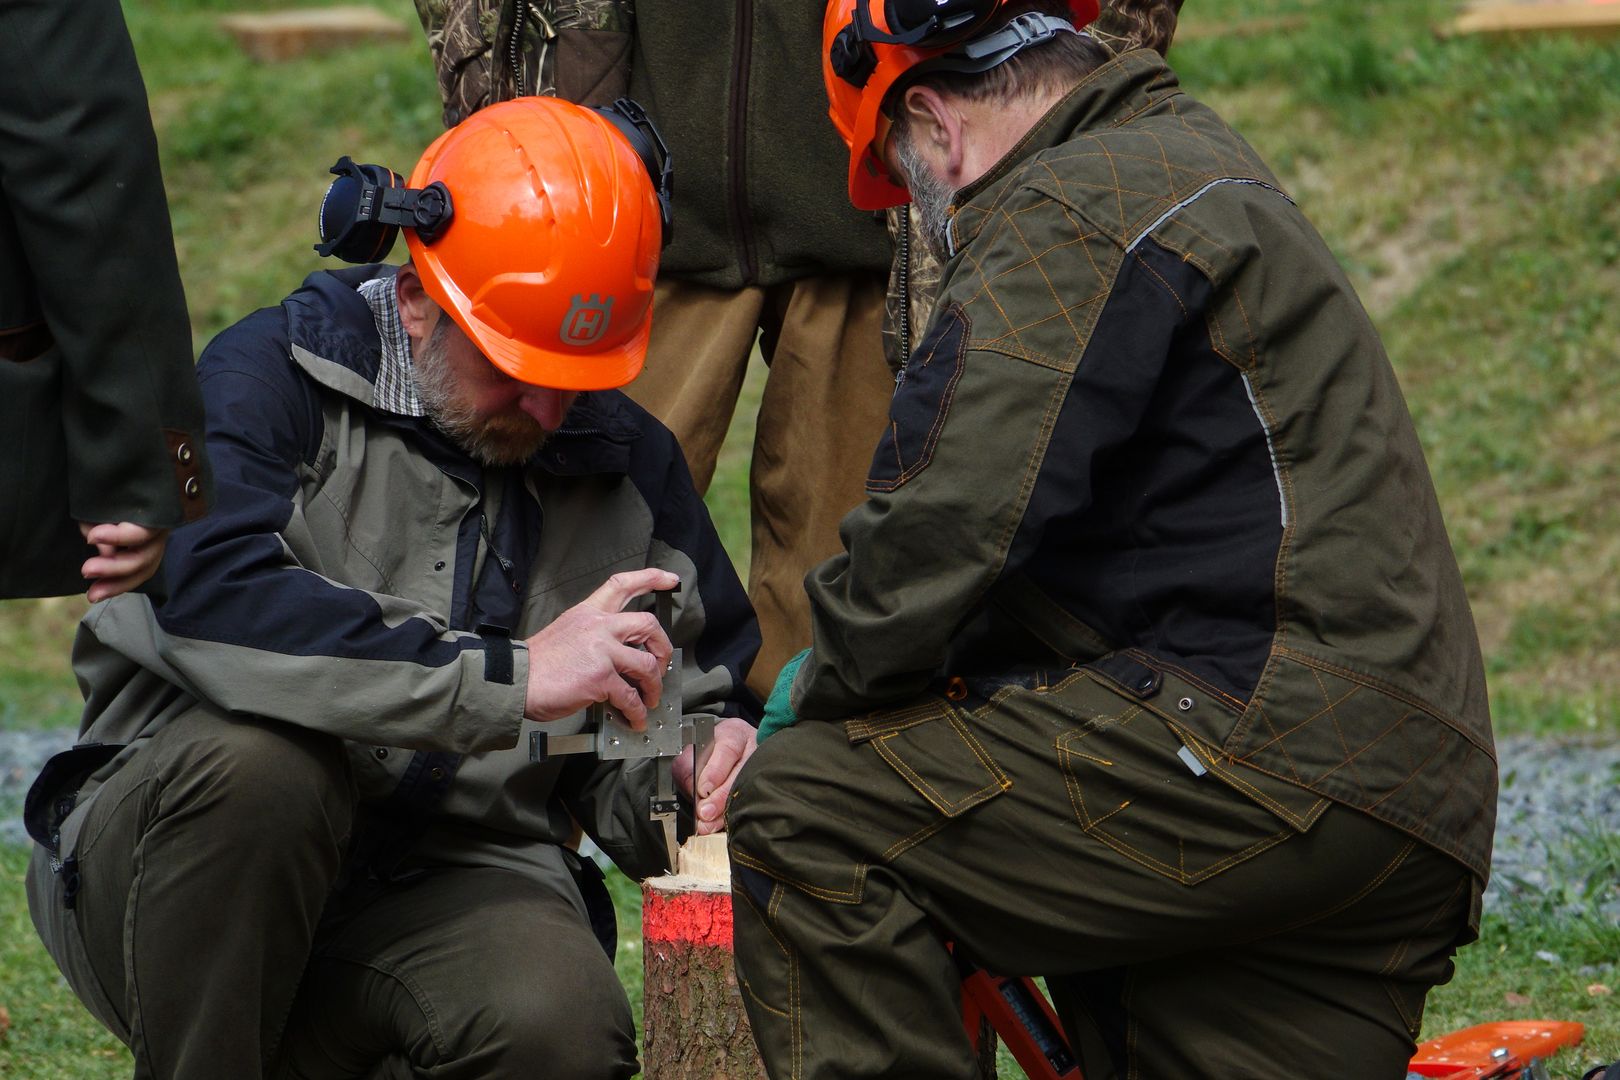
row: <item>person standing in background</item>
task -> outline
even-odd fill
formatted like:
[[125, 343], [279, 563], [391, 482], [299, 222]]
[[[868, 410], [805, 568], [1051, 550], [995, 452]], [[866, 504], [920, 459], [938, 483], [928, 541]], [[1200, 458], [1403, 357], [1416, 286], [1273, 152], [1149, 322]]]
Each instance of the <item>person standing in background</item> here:
[[[86, 592], [94, 602], [143, 585], [158, 570], [170, 528], [202, 516], [211, 500], [211, 476], [201, 436], [204, 415], [193, 369], [189, 325], [145, 90], [119, 4], [111, 0], [64, 5], [43, 0], [13, 0], [0, 9], [0, 441], [0, 599]], [[93, 78], [64, 77], [73, 70], [95, 73]]]
[[[822, 8], [813, 3], [765, 5], [739, 0], [720, 19], [654, 0], [548, 0], [540, 4], [488, 0], [416, 0], [438, 76], [447, 127], [489, 103], [522, 94], [553, 94], [589, 105], [602, 105], [627, 92], [645, 104], [668, 138], [682, 178], [675, 192], [675, 238], [661, 269], [648, 367], [628, 392], [676, 432], [700, 492], [708, 489], [756, 340], [771, 371], [759, 409], [750, 478], [752, 524], [749, 590], [765, 641], [749, 685], [763, 697], [783, 662], [811, 642], [803, 574], [839, 549], [838, 522], [861, 500], [873, 449], [885, 427], [894, 378], [915, 343], [910, 329], [926, 324], [939, 268], [908, 227], [905, 207], [888, 214], [888, 243], [881, 222], [836, 198], [848, 158], [825, 114], [816, 63]], [[1095, 33], [1111, 51], [1168, 50], [1182, 0], [1117, 0], [1106, 6]]]
[[809, 643], [808, 609], [802, 583], [805, 571], [839, 549], [837, 522], [860, 501], [872, 451], [883, 431], [894, 384], [882, 340], [890, 247], [881, 216], [856, 212], [840, 195], [848, 158], [825, 114], [818, 61], [822, 5], [742, 0], [703, 8], [660, 0], [543, 0], [416, 0], [438, 73], [448, 126], [492, 102], [527, 94], [552, 94], [587, 105], [603, 105], [627, 93], [643, 104], [666, 138], [680, 178], [674, 193], [674, 231], [660, 271], [647, 369], [626, 391], [676, 433], [700, 493], [708, 488], [756, 343], [770, 369], [757, 416], [750, 480], [752, 531], [749, 588], [764, 642], [749, 685], [763, 696], [783, 662]]

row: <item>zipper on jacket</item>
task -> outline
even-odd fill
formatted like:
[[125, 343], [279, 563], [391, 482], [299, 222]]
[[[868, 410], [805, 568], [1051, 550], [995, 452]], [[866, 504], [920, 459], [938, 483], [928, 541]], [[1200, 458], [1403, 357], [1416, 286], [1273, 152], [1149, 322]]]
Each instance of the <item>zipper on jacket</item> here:
[[910, 300], [909, 295], [911, 264], [910, 242], [911, 224], [911, 210], [909, 204], [903, 209], [903, 226], [899, 229], [898, 246], [898, 270], [897, 281], [899, 296], [899, 309], [897, 317], [897, 329], [899, 345], [899, 364], [895, 379], [897, 387], [904, 379], [911, 352]]
[[542, 27], [549, 30], [549, 26], [534, 5], [526, 0], [514, 0], [512, 5], [511, 32], [508, 45], [508, 61], [512, 77], [513, 97], [526, 96], [530, 91], [526, 88], [521, 55], [521, 40], [525, 18], [532, 13]]
[[730, 104], [730, 136], [729, 203], [733, 219], [743, 286], [754, 284], [757, 276], [751, 218], [746, 201], [747, 180], [746, 159], [746, 112], [751, 61], [751, 44], [753, 15], [752, 0], [739, 0], [737, 7], [736, 34], [732, 68], [734, 72]]

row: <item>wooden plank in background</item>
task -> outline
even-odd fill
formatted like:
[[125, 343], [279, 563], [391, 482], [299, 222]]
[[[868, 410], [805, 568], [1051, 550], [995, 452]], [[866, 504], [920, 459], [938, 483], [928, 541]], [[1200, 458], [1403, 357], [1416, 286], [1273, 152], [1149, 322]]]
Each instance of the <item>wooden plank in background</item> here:
[[1580, 2], [1501, 3], [1474, 7], [1441, 29], [1447, 36], [1473, 34], [1502, 35], [1555, 32], [1597, 37], [1620, 33], [1620, 0], [1586, 0]]
[[283, 61], [315, 51], [346, 47], [368, 42], [405, 39], [410, 35], [403, 25], [375, 8], [354, 6], [287, 10], [258, 14], [233, 14], [220, 17], [220, 24], [249, 56], [262, 62]]

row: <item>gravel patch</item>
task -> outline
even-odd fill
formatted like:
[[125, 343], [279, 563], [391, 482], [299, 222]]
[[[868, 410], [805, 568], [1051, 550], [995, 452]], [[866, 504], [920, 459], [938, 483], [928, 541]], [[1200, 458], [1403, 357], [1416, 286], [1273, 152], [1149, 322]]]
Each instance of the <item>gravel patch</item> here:
[[1546, 904], [1570, 914], [1580, 914], [1589, 895], [1609, 924], [1620, 924], [1620, 741], [1612, 737], [1503, 738], [1498, 745], [1501, 781], [1492, 865], [1493, 876], [1485, 898], [1487, 910], [1498, 910], [1505, 904]]
[[0, 731], [0, 843], [21, 845], [31, 843], [22, 821], [22, 809], [27, 790], [46, 761], [55, 753], [72, 745], [77, 733], [73, 729], [37, 731]]
[[[1498, 750], [1502, 778], [1493, 859], [1493, 878], [1485, 899], [1487, 910], [1499, 910], [1505, 905], [1546, 902], [1578, 909], [1581, 896], [1595, 891], [1602, 913], [1620, 923], [1620, 866], [1592, 855], [1606, 849], [1620, 859], [1620, 738], [1510, 736], [1499, 741]], [[22, 802], [33, 777], [52, 754], [71, 745], [75, 734], [72, 730], [0, 731], [0, 843], [28, 844], [21, 819]], [[1592, 880], [1593, 875], [1607, 873], [1609, 880]]]

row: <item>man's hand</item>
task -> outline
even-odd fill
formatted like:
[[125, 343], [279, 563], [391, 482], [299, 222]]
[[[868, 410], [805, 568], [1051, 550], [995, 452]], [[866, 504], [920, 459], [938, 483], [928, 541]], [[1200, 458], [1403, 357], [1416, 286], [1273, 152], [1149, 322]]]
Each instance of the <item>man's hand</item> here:
[[624, 612], [631, 599], [649, 592], [670, 590], [680, 586], [677, 574], [653, 568], [614, 575], [591, 595], [526, 641], [530, 656], [525, 716], [540, 722], [561, 719], [597, 702], [606, 702], [619, 711], [634, 730], [644, 728], [649, 708], [658, 706], [664, 672], [674, 649], [653, 612]]
[[98, 554], [84, 561], [80, 575], [93, 581], [86, 598], [93, 603], [134, 589], [152, 577], [160, 565], [166, 545], [168, 530], [150, 528], [129, 522], [109, 523], [79, 522], [79, 530], [87, 543], [96, 547]]
[[724, 812], [735, 777], [756, 747], [754, 728], [745, 721], [735, 718], [722, 718], [715, 723], [713, 750], [693, 792], [693, 749], [689, 746], [674, 760], [673, 773], [678, 789], [692, 798], [695, 804], [696, 835], [708, 835], [724, 828]]

